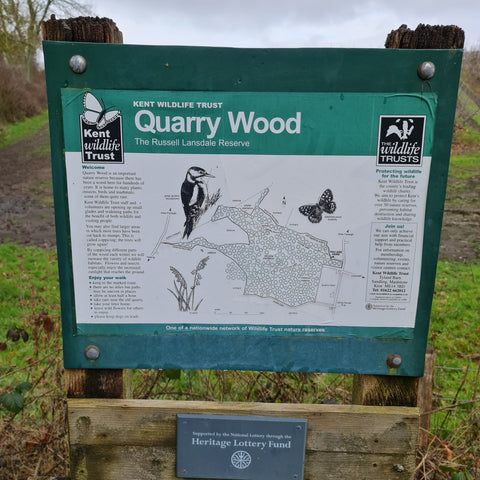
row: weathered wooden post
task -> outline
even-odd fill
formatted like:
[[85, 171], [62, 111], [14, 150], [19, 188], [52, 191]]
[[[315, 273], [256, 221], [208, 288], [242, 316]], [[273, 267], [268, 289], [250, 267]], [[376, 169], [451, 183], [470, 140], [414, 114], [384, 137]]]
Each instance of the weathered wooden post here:
[[[431, 403], [433, 375], [434, 353], [431, 348], [426, 350], [426, 377], [420, 379], [411, 377], [356, 375], [354, 379], [353, 398], [353, 403], [361, 405], [390, 405], [419, 406], [423, 413], [431, 410], [431, 405], [427, 406], [428, 402], [425, 398], [429, 398]], [[385, 44], [386, 48], [395, 49], [462, 49], [464, 44], [464, 33], [462, 29], [456, 26], [433, 26], [420, 24], [415, 30], [410, 30], [405, 24], [391, 32], [387, 37]], [[430, 415], [421, 415], [421, 432], [419, 438], [420, 445], [424, 447], [428, 437]], [[390, 368], [396, 368], [391, 358]]]
[[[64, 342], [64, 359], [68, 374], [71, 469], [73, 480], [171, 478], [357, 479], [414, 477], [419, 414], [416, 402], [418, 377], [422, 376], [441, 225], [456, 96], [462, 54], [460, 50], [239, 49], [192, 47], [149, 47], [72, 41], [70, 32], [78, 30], [67, 23], [68, 41], [44, 42], [47, 77]], [[144, 401], [125, 399], [122, 368], [218, 369], [357, 373], [354, 398], [359, 405], [281, 405], [241, 403]], [[113, 38], [99, 29], [94, 38]]]
[[[131, 370], [109, 369], [65, 369], [65, 382], [67, 398], [131, 398]], [[65, 19], [56, 19], [53, 14], [48, 21], [42, 23], [42, 35], [44, 40], [53, 41], [85, 42], [100, 43], [114, 43], [119, 44], [123, 43], [123, 37], [116, 25], [111, 19], [105, 18], [81, 17]], [[53, 172], [54, 177], [59, 172]]]
[[434, 349], [428, 344], [425, 360], [424, 376], [419, 379], [418, 392], [418, 405], [420, 413], [419, 426], [419, 435], [418, 440], [419, 448], [426, 450], [430, 441], [430, 423], [433, 400], [433, 393], [435, 366], [435, 361], [436, 355]]
[[43, 39], [49, 41], [84, 42], [100, 43], [123, 44], [123, 37], [122, 33], [111, 19], [95, 17], [82, 17], [63, 19], [57, 19], [53, 14], [50, 19], [42, 23], [42, 35]]

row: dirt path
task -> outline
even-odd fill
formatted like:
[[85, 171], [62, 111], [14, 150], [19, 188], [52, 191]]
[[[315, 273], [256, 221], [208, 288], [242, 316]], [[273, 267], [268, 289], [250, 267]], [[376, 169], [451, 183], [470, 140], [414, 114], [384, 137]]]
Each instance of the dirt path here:
[[[53, 207], [48, 125], [32, 137], [0, 151], [0, 164], [2, 168], [2, 174], [0, 178], [0, 243], [13, 242], [23, 245], [35, 245], [45, 248], [55, 248], [54, 211]], [[480, 177], [477, 173], [467, 180], [449, 179], [449, 190], [447, 194], [447, 205], [445, 211], [440, 252], [440, 258], [465, 262], [480, 258], [480, 206], [478, 200], [480, 196]], [[453, 195], [455, 199], [455, 206], [449, 205], [448, 201]]]
[[47, 125], [31, 137], [0, 151], [1, 174], [0, 179], [0, 243], [12, 242], [24, 245], [35, 245], [45, 248], [51, 248], [55, 246], [55, 234], [53, 200], [49, 146], [49, 134]]

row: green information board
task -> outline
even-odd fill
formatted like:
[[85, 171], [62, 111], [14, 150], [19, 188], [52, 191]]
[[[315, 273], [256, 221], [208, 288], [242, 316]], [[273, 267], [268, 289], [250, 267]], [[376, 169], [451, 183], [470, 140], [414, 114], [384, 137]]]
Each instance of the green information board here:
[[[422, 376], [443, 210], [450, 148], [462, 51], [437, 50], [243, 49], [115, 45], [44, 42], [47, 75], [66, 368], [201, 368], [341, 372]], [[425, 61], [435, 65], [434, 76], [425, 81], [416, 71]]]

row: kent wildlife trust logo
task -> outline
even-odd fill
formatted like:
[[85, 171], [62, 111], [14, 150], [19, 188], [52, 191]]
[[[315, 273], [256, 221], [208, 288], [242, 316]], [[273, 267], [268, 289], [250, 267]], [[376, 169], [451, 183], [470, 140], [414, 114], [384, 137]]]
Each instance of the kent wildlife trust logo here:
[[103, 100], [99, 100], [90, 92], [85, 92], [83, 99], [84, 111], [80, 118], [82, 153], [82, 163], [124, 163], [123, 154], [122, 125], [122, 121], [121, 112], [113, 107], [105, 107]]
[[418, 166], [422, 165], [425, 124], [426, 116], [399, 116], [385, 115], [380, 117], [379, 124], [379, 136], [377, 156], [377, 165], [396, 165], [400, 166], [409, 165], [414, 165]]

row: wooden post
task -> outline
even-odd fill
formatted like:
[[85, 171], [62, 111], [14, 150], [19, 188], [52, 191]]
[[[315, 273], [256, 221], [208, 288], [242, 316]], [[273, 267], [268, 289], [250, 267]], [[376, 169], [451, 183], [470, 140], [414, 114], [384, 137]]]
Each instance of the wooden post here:
[[66, 393], [68, 398], [101, 398], [112, 399], [117, 398], [124, 399], [128, 399], [133, 397], [131, 389], [132, 383], [131, 378], [132, 370], [111, 369], [93, 369], [89, 370], [85, 369], [66, 369], [64, 374]]
[[[73, 369], [65, 371], [65, 383], [67, 398], [132, 398], [131, 371], [124, 371], [120, 369], [109, 370], [101, 369], [82, 370]], [[123, 43], [123, 36], [112, 19], [104, 18], [82, 17], [57, 20], [53, 14], [48, 21], [42, 23], [42, 35], [44, 40], [57, 41], [87, 42], [102, 43]]]
[[396, 30], [392, 30], [386, 39], [385, 48], [408, 49], [462, 49], [464, 45], [465, 37], [464, 31], [460, 28], [452, 25], [448, 26], [435, 26], [419, 24], [415, 30], [410, 30], [404, 23]]
[[[427, 412], [431, 410], [433, 387], [433, 375], [435, 356], [433, 349], [429, 348], [426, 352], [424, 377], [420, 379], [391, 376], [354, 375], [354, 379], [352, 399], [354, 404], [369, 405], [385, 405], [418, 406], [420, 410], [420, 425], [418, 444], [421, 448], [426, 448], [428, 444], [430, 421], [430, 416]], [[420, 24], [413, 32], [405, 24], [398, 29], [393, 31], [386, 37], [385, 48], [410, 49], [458, 49], [464, 46], [464, 31], [457, 26], [433, 26]]]
[[95, 17], [81, 17], [57, 20], [53, 14], [50, 19], [42, 23], [42, 36], [44, 40], [59, 41], [106, 43], [115, 43], [119, 44], [123, 43], [123, 35], [118, 29], [116, 25], [111, 19]]
[[386, 406], [408, 406], [413, 407], [417, 406], [418, 378], [412, 377], [372, 375], [354, 375], [352, 398], [352, 403], [357, 405]]
[[425, 360], [425, 369], [424, 376], [419, 380], [418, 393], [418, 405], [420, 412], [420, 420], [419, 425], [420, 427], [418, 441], [418, 446], [425, 450], [427, 449], [430, 437], [430, 420], [432, 408], [433, 389], [434, 381], [434, 371], [436, 354], [432, 346], [427, 346], [427, 350]]
[[[354, 375], [352, 399], [354, 404], [371, 405], [421, 406], [423, 400], [419, 400], [419, 379], [406, 377], [392, 376]], [[435, 26], [419, 24], [415, 30], [410, 30], [405, 24], [396, 30], [392, 30], [386, 39], [385, 48], [410, 49], [463, 49], [465, 36], [463, 30], [456, 26]], [[425, 387], [420, 380], [421, 397], [423, 396]], [[429, 422], [429, 418], [425, 418], [421, 424], [424, 428]], [[425, 378], [424, 383], [429, 381]]]

